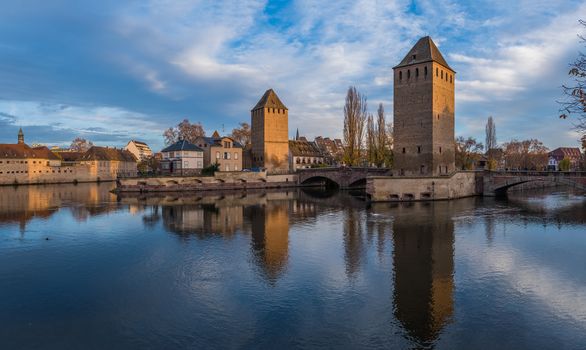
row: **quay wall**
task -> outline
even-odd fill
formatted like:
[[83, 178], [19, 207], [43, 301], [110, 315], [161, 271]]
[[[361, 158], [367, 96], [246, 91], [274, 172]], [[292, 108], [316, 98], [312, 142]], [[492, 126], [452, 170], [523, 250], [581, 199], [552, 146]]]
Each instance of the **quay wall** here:
[[208, 191], [242, 189], [262, 189], [273, 188], [294, 187], [298, 186], [298, 179], [297, 174], [269, 175], [265, 172], [216, 172], [214, 176], [161, 177], [138, 178], [126, 178], [118, 180], [118, 185], [116, 190], [119, 192], [173, 192], [196, 191]]
[[371, 201], [376, 202], [399, 201], [420, 201], [453, 199], [467, 197], [482, 194], [483, 190], [482, 172], [457, 172], [450, 176], [424, 177], [406, 177], [382, 176], [368, 177], [367, 182], [366, 191]]

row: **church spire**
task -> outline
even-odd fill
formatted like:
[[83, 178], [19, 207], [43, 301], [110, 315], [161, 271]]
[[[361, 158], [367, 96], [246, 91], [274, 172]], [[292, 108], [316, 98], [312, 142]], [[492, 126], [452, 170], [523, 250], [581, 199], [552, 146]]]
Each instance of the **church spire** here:
[[299, 129], [297, 128], [295, 139], [295, 140], [299, 140]]
[[18, 144], [24, 144], [24, 134], [22, 130], [22, 128], [20, 128], [18, 134]]

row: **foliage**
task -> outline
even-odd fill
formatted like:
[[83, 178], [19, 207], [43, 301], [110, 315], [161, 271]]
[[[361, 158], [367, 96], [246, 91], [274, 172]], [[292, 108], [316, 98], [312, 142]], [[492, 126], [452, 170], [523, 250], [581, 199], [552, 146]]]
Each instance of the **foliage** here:
[[541, 170], [547, 168], [548, 156], [548, 148], [544, 146], [542, 142], [536, 139], [522, 140], [524, 141], [512, 140], [504, 144], [503, 148], [506, 166], [508, 169], [531, 170]]
[[376, 124], [375, 124], [373, 115], [369, 115], [367, 119], [367, 160], [369, 165], [373, 165], [377, 167], [390, 166], [392, 162], [392, 155], [390, 147], [392, 143], [392, 123], [387, 125], [383, 106], [380, 102], [377, 112]]
[[456, 138], [455, 143], [455, 156], [456, 168], [464, 170], [471, 170], [474, 168], [474, 164], [479, 160], [482, 155], [481, 153], [484, 147], [482, 143], [478, 143], [476, 139], [472, 137], [465, 138], [461, 136]]
[[137, 167], [138, 171], [142, 174], [146, 174], [150, 172], [154, 172], [156, 173], [159, 169], [160, 171], [160, 163], [158, 159], [157, 159], [153, 156], [152, 156], [138, 162]]
[[251, 143], [251, 129], [249, 124], [245, 122], [243, 122], [239, 123], [240, 127], [233, 129], [231, 135], [230, 135], [232, 139], [239, 143], [243, 146], [245, 146]]
[[219, 164], [217, 163], [213, 164], [212, 164], [202, 169], [202, 175], [207, 176], [213, 176], [216, 171], [219, 171]]
[[[560, 118], [565, 119], [572, 114], [576, 116], [575, 128], [579, 131], [586, 135], [586, 54], [580, 53], [577, 59], [572, 63], [570, 65], [569, 75], [572, 79], [571, 85], [563, 85], [562, 87], [565, 98], [566, 99], [560, 102], [561, 106], [560, 111], [561, 113]], [[580, 35], [579, 36], [581, 43], [586, 44], [586, 38]], [[586, 27], [586, 21], [579, 20], [580, 24]]]
[[76, 137], [72, 142], [70, 146], [70, 150], [72, 151], [79, 152], [85, 152], [90, 149], [93, 145], [93, 143], [92, 142], [80, 137]]
[[205, 136], [205, 130], [200, 122], [195, 123], [191, 124], [187, 118], [182, 121], [175, 127], [169, 128], [163, 132], [163, 136], [165, 139], [165, 144], [168, 145], [172, 144], [182, 139], [183, 139], [191, 143], [194, 143], [197, 137]]
[[365, 123], [367, 116], [367, 98], [358, 92], [355, 87], [349, 87], [347, 94], [344, 109], [344, 129], [343, 133], [344, 141], [344, 151], [343, 162], [347, 165], [352, 166], [361, 164], [361, 152], [363, 144]]
[[570, 159], [569, 159], [566, 157], [560, 161], [558, 165], [560, 171], [569, 171], [571, 166], [571, 164]]

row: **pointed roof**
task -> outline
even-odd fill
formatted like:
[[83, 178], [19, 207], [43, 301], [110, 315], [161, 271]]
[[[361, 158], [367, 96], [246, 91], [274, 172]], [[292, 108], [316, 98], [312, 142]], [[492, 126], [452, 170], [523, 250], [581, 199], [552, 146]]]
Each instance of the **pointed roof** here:
[[20, 136], [24, 135], [23, 130], [22, 132], [22, 128], [19, 128], [18, 136]]
[[219, 138], [220, 136], [217, 130], [216, 129], [212, 135], [212, 138]]
[[426, 36], [419, 39], [418, 41], [411, 49], [408, 53], [398, 65], [394, 67], [394, 69], [415, 64], [433, 61], [440, 64], [445, 67], [453, 71], [454, 70], [450, 67], [433, 41], [430, 36]]
[[288, 109], [281, 101], [273, 89], [268, 89], [270, 90], [267, 90], [259, 101], [253, 109], [252, 108], [253, 111], [258, 109], [267, 108], [272, 108], [283, 109], [288, 110]]

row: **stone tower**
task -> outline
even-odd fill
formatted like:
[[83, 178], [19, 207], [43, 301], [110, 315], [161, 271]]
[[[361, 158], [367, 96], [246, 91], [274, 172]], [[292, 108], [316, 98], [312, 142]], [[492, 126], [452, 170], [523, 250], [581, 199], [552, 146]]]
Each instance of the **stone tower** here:
[[18, 144], [24, 144], [24, 134], [22, 130], [22, 128], [20, 128], [18, 134]]
[[281, 101], [273, 90], [269, 89], [264, 94], [257, 104], [251, 111], [251, 137], [253, 162], [254, 166], [265, 167], [270, 172], [288, 171], [289, 167], [288, 156], [289, 152], [288, 139], [288, 109]]
[[430, 37], [426, 36], [419, 40], [400, 63], [394, 69], [394, 166], [396, 175], [415, 176], [433, 176], [450, 174], [455, 171], [454, 128], [455, 95], [454, 91], [455, 81], [455, 72], [451, 69]]

